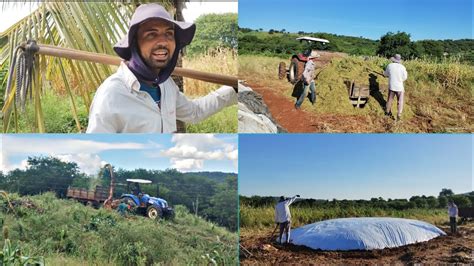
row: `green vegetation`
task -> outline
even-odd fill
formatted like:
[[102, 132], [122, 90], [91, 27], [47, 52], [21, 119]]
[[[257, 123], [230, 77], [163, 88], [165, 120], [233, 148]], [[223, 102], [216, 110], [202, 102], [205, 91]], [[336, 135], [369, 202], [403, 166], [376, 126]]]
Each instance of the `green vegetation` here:
[[195, 21], [196, 27], [196, 32], [192, 43], [187, 48], [187, 55], [192, 57], [195, 56], [199, 56], [203, 54], [217, 50], [228, 49], [237, 50], [237, 30], [238, 26], [236, 13], [227, 13], [225, 14], [207, 14], [199, 16]]
[[307, 33], [303, 32], [293, 33], [272, 30], [266, 32], [244, 28], [241, 28], [238, 33], [239, 49], [239, 54], [253, 54], [271, 56], [286, 58], [293, 54], [300, 53], [307, 49], [307, 45], [294, 40], [298, 37], [307, 36], [327, 39], [331, 42], [326, 45], [322, 45], [318, 44], [315, 48], [321, 50], [326, 50], [336, 52], [343, 52], [352, 55], [357, 55], [370, 56], [381, 55], [387, 57], [393, 56], [395, 53], [399, 53], [406, 58], [428, 58], [440, 60], [444, 58], [456, 58], [458, 61], [467, 63], [474, 64], [474, 52], [472, 48], [474, 45], [474, 40], [470, 39], [452, 40], [423, 40], [412, 42], [408, 33], [402, 32], [393, 33], [389, 32], [383, 36], [378, 40], [372, 40], [360, 37], [343, 36], [329, 33]]
[[[9, 196], [14, 209], [9, 206], [5, 199], [0, 198], [0, 220], [4, 221], [3, 227], [9, 229], [9, 238], [13, 246], [21, 248], [22, 253], [31, 256], [44, 256], [46, 265], [119, 265], [194, 264], [228, 265], [237, 264], [237, 246], [238, 236], [216, 225], [190, 214], [184, 206], [176, 206], [176, 218], [172, 221], [161, 220], [157, 222], [144, 217], [132, 216], [127, 218], [122, 217], [112, 210], [90, 208], [70, 200], [57, 199], [52, 193], [27, 197], [20, 197], [15, 194]], [[0, 240], [6, 240], [4, 235]]]
[[[406, 93], [404, 110], [402, 119], [408, 123], [394, 124], [384, 113], [385, 100], [387, 100], [388, 80], [375, 72], [381, 73], [389, 61], [380, 57], [370, 57], [348, 56], [347, 57], [333, 58], [330, 64], [318, 73], [316, 79], [317, 103], [313, 106], [306, 101], [303, 105], [303, 109], [316, 114], [354, 115], [363, 117], [367, 122], [361, 126], [361, 131], [382, 132], [472, 132], [473, 126], [472, 92], [474, 94], [474, 66], [463, 64], [454, 59], [446, 59], [441, 62], [417, 59], [403, 62], [408, 72], [408, 79], [405, 83]], [[282, 58], [251, 55], [240, 55], [239, 60], [239, 77], [253, 84], [274, 88], [293, 101], [291, 96], [294, 86], [284, 80], [278, 80], [277, 73], [278, 65]], [[349, 103], [347, 86], [344, 81], [353, 81], [357, 84], [368, 87], [371, 91], [371, 97], [364, 108], [355, 108]]]
[[237, 106], [230, 106], [217, 113], [203, 121], [197, 124], [186, 124], [187, 133], [237, 133], [238, 129], [237, 127], [238, 123], [237, 110]]
[[[446, 209], [448, 198], [454, 200], [458, 207], [469, 207], [474, 206], [474, 191], [467, 195], [454, 195], [451, 190], [443, 189], [438, 197], [430, 196], [414, 196], [409, 199], [393, 199], [373, 198], [370, 200], [324, 200], [306, 199], [298, 201], [291, 205], [292, 223], [295, 226], [300, 226], [318, 221], [337, 218], [358, 217], [395, 217], [421, 220], [440, 225], [447, 222], [447, 213]], [[259, 229], [274, 226], [274, 206], [277, 201], [277, 197], [264, 197], [254, 196], [250, 197], [240, 196], [240, 224], [241, 228], [252, 229]], [[446, 194], [445, 191], [452, 192]]]
[[[142, 186], [142, 191], [151, 195], [164, 198], [171, 205], [183, 205], [194, 213], [204, 218], [227, 228], [232, 231], [237, 231], [237, 174], [214, 172], [209, 179], [206, 173], [181, 173], [174, 169], [169, 169], [162, 171], [141, 169], [129, 170], [119, 169], [115, 170], [116, 184], [114, 198], [119, 198], [122, 194], [131, 192], [126, 187], [126, 179], [135, 178], [152, 180], [153, 184]], [[49, 191], [53, 192], [60, 198], [65, 198], [68, 186], [80, 187], [93, 190], [97, 184], [106, 187], [110, 186], [110, 175], [108, 169], [103, 170], [98, 177], [87, 176], [79, 171], [76, 163], [65, 163], [53, 157], [29, 157], [28, 162], [29, 168], [25, 170], [16, 169], [6, 174], [0, 173], [0, 187], [10, 193], [17, 193], [21, 195], [35, 195]]]

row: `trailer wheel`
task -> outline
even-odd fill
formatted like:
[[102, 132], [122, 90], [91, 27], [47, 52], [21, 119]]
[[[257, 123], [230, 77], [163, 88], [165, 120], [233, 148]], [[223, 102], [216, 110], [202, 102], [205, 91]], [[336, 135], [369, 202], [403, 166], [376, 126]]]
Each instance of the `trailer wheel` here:
[[157, 207], [153, 205], [152, 205], [147, 208], [147, 216], [152, 219], [158, 219], [162, 217], [162, 212], [161, 208]]
[[278, 77], [280, 80], [284, 78], [286, 75], [287, 74], [286, 65], [284, 62], [280, 62], [279, 64], [278, 73]]
[[288, 79], [290, 83], [295, 84], [300, 80], [304, 69], [304, 62], [300, 62], [297, 58], [293, 58], [291, 61], [289, 68]]

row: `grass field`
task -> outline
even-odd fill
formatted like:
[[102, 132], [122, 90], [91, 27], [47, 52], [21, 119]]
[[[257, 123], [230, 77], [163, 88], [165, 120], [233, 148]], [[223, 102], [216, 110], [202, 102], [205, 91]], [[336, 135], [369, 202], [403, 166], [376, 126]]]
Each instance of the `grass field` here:
[[[69, 200], [59, 200], [51, 192], [42, 195], [22, 198], [15, 195], [10, 195], [10, 200], [14, 207], [14, 211], [9, 207], [5, 198], [0, 197], [0, 225], [7, 229], [10, 241], [14, 247], [19, 247], [23, 256], [43, 257], [47, 265], [143, 265], [172, 264], [177, 265], [200, 264], [204, 265], [211, 264], [228, 265], [237, 264], [237, 235], [191, 214], [182, 206], [175, 206], [176, 217], [173, 221], [161, 220], [157, 222], [144, 217], [135, 216], [123, 217], [119, 215], [114, 211], [102, 209], [97, 210]], [[0, 236], [1, 244], [6, 236]]]
[[[474, 66], [460, 64], [456, 60], [446, 61], [439, 63], [426, 60], [413, 60], [404, 62], [408, 72], [408, 79], [405, 83], [406, 92], [404, 109], [402, 120], [407, 122], [390, 128], [388, 132], [470, 132], [474, 130], [474, 112], [472, 106], [472, 94], [474, 90]], [[389, 63], [387, 59], [376, 57], [364, 57], [349, 56], [340, 58], [334, 58], [316, 77], [317, 104], [313, 106], [307, 101], [303, 104], [303, 109], [314, 114], [354, 115], [364, 117], [373, 132], [387, 132], [387, 123], [383, 108], [387, 97], [388, 85], [388, 80], [372, 71], [383, 72], [384, 67]], [[284, 79], [278, 80], [278, 62], [284, 62], [288, 65], [290, 60], [273, 57], [241, 55], [239, 59], [239, 78], [247, 81], [251, 84], [256, 84], [270, 88], [288, 98], [290, 102], [295, 101], [291, 96], [293, 86]], [[349, 103], [348, 98], [347, 88], [344, 82], [353, 80], [358, 84], [370, 87], [371, 93], [368, 104], [363, 108], [355, 108]], [[392, 108], [392, 112], [396, 112], [396, 103]]]
[[[353, 217], [393, 217], [415, 219], [422, 220], [434, 224], [441, 224], [446, 222], [446, 211], [443, 209], [410, 209], [402, 211], [391, 209], [387, 209], [363, 207], [357, 207], [345, 208], [339, 207], [329, 208], [297, 207], [291, 206], [292, 222], [292, 226], [297, 227], [307, 224], [329, 219]], [[274, 226], [274, 206], [256, 208], [244, 205], [240, 205], [240, 226], [249, 230], [256, 229], [256, 230]]]

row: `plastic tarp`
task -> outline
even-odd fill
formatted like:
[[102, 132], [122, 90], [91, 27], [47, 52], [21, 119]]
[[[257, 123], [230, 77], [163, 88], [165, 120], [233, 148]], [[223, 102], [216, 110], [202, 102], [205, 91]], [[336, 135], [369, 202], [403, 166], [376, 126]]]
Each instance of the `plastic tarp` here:
[[382, 218], [373, 217], [369, 218], [345, 218], [328, 220], [306, 225], [292, 230], [290, 236], [290, 242], [296, 245], [301, 245], [309, 247], [313, 249], [330, 250], [366, 250], [391, 248], [427, 241], [439, 236], [445, 234], [442, 230], [431, 224], [417, 220], [396, 218]]

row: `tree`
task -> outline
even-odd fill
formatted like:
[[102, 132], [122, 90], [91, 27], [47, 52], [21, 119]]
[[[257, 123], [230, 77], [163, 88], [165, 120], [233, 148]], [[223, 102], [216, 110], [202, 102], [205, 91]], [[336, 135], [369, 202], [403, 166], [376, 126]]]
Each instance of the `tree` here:
[[53, 191], [60, 197], [65, 197], [68, 186], [72, 184], [74, 178], [84, 176], [79, 171], [76, 163], [59, 161], [59, 159], [52, 157], [28, 157], [28, 168], [25, 170], [21, 170], [17, 169], [9, 173], [11, 181], [14, 181], [13, 186], [20, 195], [31, 195], [38, 194], [49, 191]]
[[471, 207], [472, 205], [471, 201], [470, 200], [467, 196], [463, 195], [453, 195], [451, 198], [455, 203], [458, 207]]
[[410, 35], [404, 32], [397, 32], [396, 34], [389, 32], [381, 37], [379, 46], [376, 54], [386, 57], [390, 57], [396, 54], [400, 54], [403, 58], [407, 58], [413, 54], [412, 50], [410, 46]]
[[417, 42], [423, 49], [424, 54], [440, 58], [443, 57], [444, 49], [440, 41], [428, 40], [425, 40]]
[[443, 197], [449, 197], [453, 195], [454, 195], [454, 193], [451, 189], [443, 188], [439, 194], [439, 197], [445, 196]]
[[439, 196], [438, 199], [438, 203], [440, 208], [445, 208], [447, 206], [448, 202], [448, 198], [445, 196]]
[[202, 15], [196, 19], [195, 23], [197, 29], [192, 43], [187, 48], [187, 52], [189, 56], [207, 52], [211, 50], [226, 48], [229, 49], [237, 49], [238, 40], [237, 39], [237, 30], [238, 26], [237, 19], [237, 14], [233, 13], [228, 13], [224, 14], [210, 14]]

